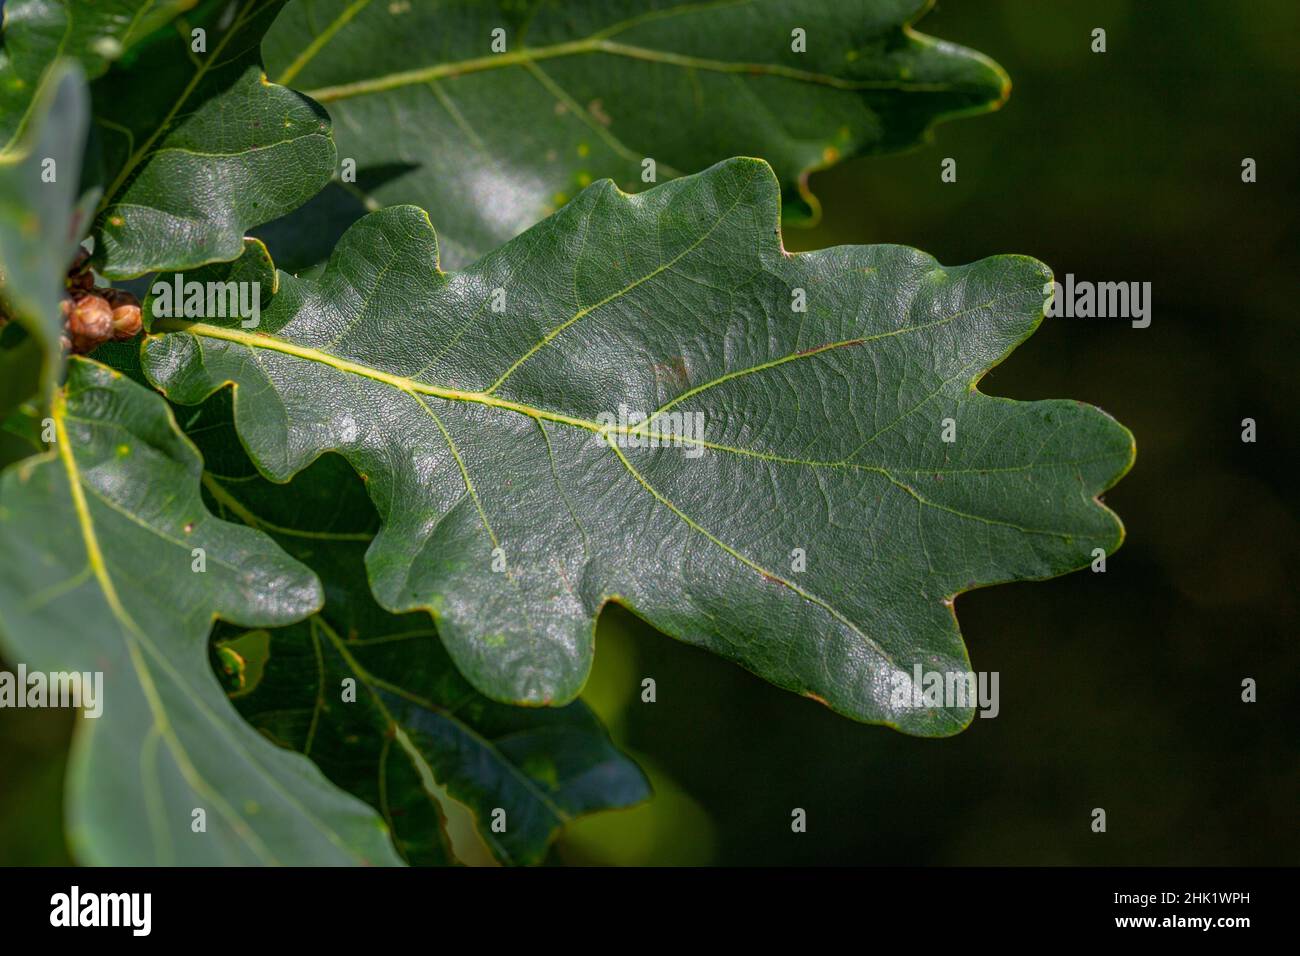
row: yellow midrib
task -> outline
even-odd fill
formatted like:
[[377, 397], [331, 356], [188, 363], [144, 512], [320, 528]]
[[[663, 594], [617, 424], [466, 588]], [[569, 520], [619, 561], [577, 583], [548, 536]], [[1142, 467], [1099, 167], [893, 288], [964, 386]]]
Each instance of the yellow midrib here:
[[[697, 445], [704, 448], [778, 463], [820, 468], [846, 468], [880, 475], [924, 505], [946, 511], [960, 517], [1011, 528], [1026, 533], [1047, 535], [1069, 539], [1071, 535], [1046, 529], [1030, 528], [954, 509], [931, 500], [900, 479], [888, 467], [848, 461], [810, 460], [717, 443], [700, 438], [650, 430], [649, 424], [662, 410], [630, 427], [601, 423], [501, 398], [486, 391], [466, 391], [420, 382], [263, 334], [173, 319], [160, 319], [154, 325], [155, 332], [184, 332], [237, 343], [249, 348], [276, 351], [384, 383], [420, 401], [419, 395], [427, 395], [450, 401], [468, 402], [514, 412], [539, 421], [551, 421], [583, 429], [599, 436], [613, 447], [616, 435], [654, 440], [666, 444]], [[811, 349], [756, 367], [753, 372], [790, 360], [821, 355], [838, 346], [859, 344], [921, 328], [940, 324], [971, 310], [964, 310], [945, 320]], [[475, 503], [486, 523], [486, 517], [475, 492]], [[720, 383], [738, 376], [731, 373], [716, 381]]]
[[[183, 778], [193, 791], [209, 800], [220, 815], [259, 858], [272, 865], [280, 862], [261, 836], [204, 776], [192, 759], [184, 743], [176, 734], [142, 648], [146, 648], [177, 683], [183, 686], [188, 683], [175, 669], [123, 605], [105, 560], [73, 450], [74, 446], [66, 428], [67, 398], [65, 389], [55, 393], [51, 411], [55, 432], [55, 453], [64, 470], [74, 511], [87, 555], [88, 564], [111, 612], [121, 624], [124, 641], [134, 671], [153, 718], [153, 730], [167, 745]], [[288, 803], [301, 812], [329, 842], [348, 855], [357, 854], [340, 835], [313, 813], [269, 773], [267, 778]], [[196, 696], [196, 709], [238, 749], [243, 745], [200, 698]]]
[[[704, 439], [649, 429], [649, 422], [685, 395], [665, 405], [631, 427], [602, 423], [502, 398], [488, 390], [468, 391], [440, 386], [393, 374], [325, 352], [264, 334], [176, 319], [157, 319], [149, 338], [157, 338], [159, 333], [184, 333], [231, 342], [248, 348], [274, 351], [382, 383], [413, 397], [425, 395], [449, 401], [468, 402], [513, 412], [541, 421], [550, 421], [582, 429], [601, 436], [624, 436], [670, 443], [695, 444], [710, 449], [783, 463], [822, 467], [848, 467], [889, 475], [884, 468], [850, 463], [799, 459], [711, 442]], [[757, 371], [795, 359], [809, 358], [842, 346], [870, 341], [873, 337], [830, 344], [782, 358], [745, 372]], [[738, 371], [718, 379], [716, 385], [742, 374]], [[691, 391], [692, 395], [703, 391], [702, 387]]]
[[[422, 382], [267, 335], [175, 319], [160, 319], [154, 322], [151, 338], [158, 337], [158, 333], [184, 333], [231, 342], [248, 348], [275, 351], [385, 384], [412, 397], [426, 395], [445, 400], [473, 403], [513, 412], [534, 419], [554, 422], [585, 430], [602, 436], [623, 435], [669, 443], [696, 444], [713, 449], [760, 457], [777, 457], [710, 442], [702, 439], [648, 429], [649, 417], [630, 427], [602, 423], [502, 398], [487, 391], [467, 391]], [[811, 356], [826, 350], [818, 349], [804, 354]], [[791, 461], [791, 462], [817, 465], [829, 463]]]
[[111, 612], [121, 623], [127, 651], [139, 685], [152, 714], [153, 731], [167, 743], [182, 775], [195, 792], [209, 797], [214, 806], [259, 857], [272, 863], [277, 862], [269, 849], [207, 782], [190, 759], [184, 746], [171, 726], [167, 711], [139, 644], [146, 637], [122, 603], [105, 561], [83, 486], [79, 468], [72, 453], [73, 445], [66, 429], [66, 396], [61, 391], [56, 395], [52, 411], [57, 455], [64, 468], [70, 495], [90, 567]]
[[[652, 10], [605, 27], [580, 39], [538, 47], [529, 47], [389, 74], [384, 76], [305, 91], [320, 102], [435, 81], [440, 78], [518, 65], [532, 65], [538, 61], [580, 54], [603, 53], [705, 71], [756, 75], [770, 75], [845, 90], [896, 90], [902, 92], [948, 92], [954, 84], [911, 82], [903, 78], [875, 80], [849, 80], [838, 76], [793, 68], [783, 64], [727, 61], [616, 42], [610, 38], [643, 23], [706, 10], [714, 6], [744, 5], [750, 0], [724, 0], [719, 4], [687, 3], [668, 10]], [[369, 5], [371, 0], [354, 0], [300, 52], [275, 81], [287, 86], [339, 32]], [[522, 43], [529, 24], [519, 34], [518, 41]], [[910, 35], [906, 25], [901, 26], [904, 33]]]
[[[682, 436], [664, 435], [641, 428], [650, 418], [632, 428], [610, 426], [500, 398], [489, 391], [467, 391], [420, 382], [264, 334], [166, 318], [155, 323], [154, 332], [185, 332], [231, 342], [253, 349], [268, 349], [384, 383], [419, 400], [421, 394], [451, 401], [469, 402], [580, 428], [602, 436], [624, 468], [653, 497], [697, 533], [746, 566], [818, 606], [858, 636], [888, 663], [898, 666], [886, 649], [829, 601], [752, 560], [705, 528], [647, 481], [610, 438], [617, 434], [682, 441]], [[922, 503], [968, 518], [996, 524], [1006, 523], [951, 509], [929, 500], [883, 467], [839, 462], [806, 461], [728, 446], [699, 439], [686, 440], [713, 449], [793, 464], [849, 467], [878, 474]], [[874, 336], [823, 345], [759, 366], [755, 371], [791, 360], [823, 354], [832, 349], [896, 335], [917, 328], [909, 327]], [[461, 462], [462, 474], [486, 525], [486, 516]], [[1016, 529], [1028, 533], [1057, 533], [1021, 527]], [[718, 383], [737, 377], [737, 373], [719, 378]]]
[[[324, 103], [426, 83], [434, 80], [576, 55], [600, 53], [683, 68], [730, 74], [773, 76], [845, 91], [890, 90], [901, 92], [949, 92], [955, 87], [949, 83], [915, 82], [899, 79], [875, 80], [851, 80], [829, 74], [799, 69], [776, 63], [732, 61], [694, 56], [622, 43], [598, 37], [589, 37], [546, 46], [527, 48], [387, 74], [377, 77], [308, 90], [306, 94], [319, 102]], [[285, 76], [292, 78], [297, 72], [286, 72], [279, 82], [286, 83]]]
[[[456, 725], [461, 731], [497, 756], [501, 765], [529, 791], [562, 825], [572, 818], [546, 794], [515, 764], [505, 757], [495, 743], [451, 711], [371, 673], [357, 660], [334, 628], [318, 615], [320, 626], [346, 664], [371, 691], [375, 703], [388, 723], [399, 730], [403, 727], [375, 691], [377, 687], [427, 710], [435, 712], [443, 719]], [[446, 786], [436, 775], [424, 756], [408, 737], [402, 744], [409, 756], [427, 770], [429, 778], [445, 791]]]

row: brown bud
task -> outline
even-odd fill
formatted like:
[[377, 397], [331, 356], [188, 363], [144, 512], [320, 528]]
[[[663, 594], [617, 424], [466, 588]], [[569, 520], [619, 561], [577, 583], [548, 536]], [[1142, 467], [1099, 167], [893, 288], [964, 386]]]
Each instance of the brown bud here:
[[141, 309], [138, 305], [130, 304], [121, 304], [112, 309], [112, 316], [113, 336], [115, 340], [121, 341], [133, 338], [139, 333], [142, 327]]
[[112, 309], [104, 298], [94, 295], [85, 295], [72, 306], [68, 319], [67, 330], [75, 352], [85, 355], [113, 336], [114, 330]]

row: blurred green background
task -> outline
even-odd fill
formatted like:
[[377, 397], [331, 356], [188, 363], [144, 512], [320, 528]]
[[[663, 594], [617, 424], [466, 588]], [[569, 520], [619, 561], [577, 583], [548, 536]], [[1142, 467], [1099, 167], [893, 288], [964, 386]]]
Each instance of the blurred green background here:
[[[975, 669], [1001, 672], [1001, 713], [952, 739], [924, 740], [850, 722], [705, 653], [671, 641], [614, 607], [602, 617], [588, 699], [652, 776], [657, 797], [643, 807], [578, 821], [554, 849], [553, 862], [603, 864], [1300, 864], [1300, 648], [1293, 569], [1300, 565], [1293, 471], [1297, 450], [1297, 143], [1300, 5], [1292, 0], [1233, 3], [1172, 0], [942, 0], [918, 29], [990, 54], [1012, 75], [1013, 93], [1001, 112], [939, 126], [931, 144], [904, 155], [850, 161], [811, 179], [825, 212], [818, 228], [786, 231], [789, 249], [885, 241], [918, 246], [950, 265], [1008, 252], [1029, 254], [1082, 280], [1152, 282], [1152, 326], [1133, 330], [1125, 320], [1053, 319], [982, 382], [983, 391], [1015, 398], [1073, 397], [1102, 406], [1136, 433], [1138, 464], [1106, 499], [1127, 525], [1128, 541], [1102, 575], [1083, 572], [1048, 582], [1002, 586], [961, 595], [956, 605]], [[9, 711], [0, 722], [0, 863], [67, 862], [60, 825], [62, 764], [73, 718], [61, 712]], [[940, 161], [957, 159], [957, 183], [940, 182]], [[1258, 443], [1239, 440], [1244, 417], [1258, 421]], [[1107, 30], [1107, 53], [1090, 53], [1091, 30]], [[657, 703], [639, 701], [644, 676], [657, 681]], [[1244, 677], [1258, 681], [1258, 703], [1239, 699]], [[808, 811], [807, 833], [790, 832], [794, 807]], [[1245, 156], [1258, 162], [1258, 183], [1240, 181]], [[1089, 829], [1094, 806], [1107, 810], [1106, 834]]]

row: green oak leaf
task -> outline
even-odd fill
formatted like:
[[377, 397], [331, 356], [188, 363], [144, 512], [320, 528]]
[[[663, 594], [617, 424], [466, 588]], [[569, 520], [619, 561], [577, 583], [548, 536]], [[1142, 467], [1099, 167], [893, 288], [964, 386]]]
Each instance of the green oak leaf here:
[[[815, 216], [816, 202], [807, 186], [808, 173], [846, 158], [913, 146], [938, 119], [996, 109], [1010, 91], [1006, 73], [981, 54], [913, 32], [911, 26], [932, 0], [851, 0], [811, 5], [782, 0], [711, 2], [616, 0], [519, 3], [506, 0], [392, 4], [378, 0], [302, 0], [287, 8], [265, 38], [264, 52], [271, 77], [293, 84], [327, 106], [333, 119], [341, 157], [356, 160], [356, 181], [338, 181], [290, 220], [261, 234], [292, 272], [325, 257], [344, 226], [378, 206], [410, 202], [428, 209], [439, 228], [445, 264], [463, 266], [538, 221], [594, 180], [609, 177], [626, 189], [645, 189], [643, 159], [653, 158], [658, 182], [702, 169], [733, 155], [763, 156], [775, 167], [794, 221]], [[807, 48], [798, 53], [798, 29]]]
[[63, 362], [59, 341], [64, 319], [59, 306], [65, 286], [66, 270], [74, 258], [82, 230], [78, 214], [83, 198], [79, 191], [79, 173], [89, 119], [89, 96], [84, 78], [75, 64], [61, 63], [52, 68], [34, 101], [34, 119], [23, 138], [0, 154], [0, 313], [10, 317], [28, 334], [24, 340], [12, 336], [0, 345], [0, 367], [7, 381], [0, 391], [0, 419], [6, 416], [19, 401], [39, 390], [45, 399], [56, 384]]
[[10, 149], [19, 141], [36, 112], [37, 94], [46, 71], [57, 58], [76, 59], [87, 78], [94, 79], [107, 71], [112, 64], [181, 11], [194, 6], [194, 0], [11, 0], [4, 5], [3, 44], [0, 48], [0, 153]]
[[1119, 545], [1123, 526], [1096, 499], [1133, 461], [1132, 435], [1100, 410], [1071, 400], [1018, 402], [982, 395], [974, 384], [1041, 322], [1049, 270], [1026, 256], [998, 256], [955, 268], [899, 246], [841, 247], [793, 256], [780, 244], [780, 184], [764, 162], [739, 158], [633, 197], [598, 182], [541, 224], [461, 272], [440, 272], [435, 232], [421, 209], [400, 206], [369, 215], [349, 229], [318, 281], [284, 275], [256, 330], [230, 318], [164, 319], [165, 298], [146, 301], [154, 322], [143, 347], [144, 370], [173, 400], [192, 404], [233, 382], [236, 429], [261, 472], [283, 482], [326, 451], [338, 451], [364, 477], [383, 524], [365, 559], [376, 598], [390, 612], [429, 610], [455, 663], [481, 692], [506, 702], [561, 703], [579, 693], [591, 666], [594, 622], [605, 601], [617, 600], [668, 634], [736, 661], [777, 685], [817, 698], [843, 714], [921, 734], [955, 733], [970, 720], [972, 707], [913, 707], [913, 670], [967, 672], [970, 666], [953, 611], [953, 595], [979, 585], [1062, 574]]
[[[363, 555], [379, 524], [364, 487], [347, 463], [333, 454], [319, 459], [287, 486], [263, 480], [239, 447], [230, 416], [229, 393], [223, 390], [183, 418], [208, 463], [203, 482], [214, 512], [263, 530], [320, 576], [326, 593], [326, 607], [305, 622], [282, 628], [249, 631], [223, 625], [215, 636], [219, 668], [229, 674], [231, 698], [248, 721], [279, 742], [309, 755], [334, 782], [382, 811], [400, 852], [412, 864], [443, 863], [450, 859], [436, 787], [470, 809], [480, 838], [503, 864], [538, 864], [564, 823], [584, 813], [634, 804], [650, 796], [647, 780], [631, 760], [619, 753], [593, 713], [580, 701], [559, 709], [518, 708], [495, 703], [475, 692], [454, 667], [425, 614], [390, 615], [375, 603], [367, 584]], [[337, 703], [343, 679], [357, 682], [356, 703]], [[505, 811], [505, 832], [492, 831], [492, 813]]]
[[[6, 562], [0, 581], [0, 630], [6, 659], [36, 671], [102, 672], [99, 717], [84, 716], [78, 724], [68, 782], [68, 831], [75, 856], [91, 864], [290, 864], [399, 863], [381, 821], [368, 806], [330, 785], [308, 759], [276, 747], [245, 724], [228, 700], [207, 664], [206, 639], [215, 617], [247, 627], [285, 625], [315, 612], [323, 601], [319, 581], [260, 532], [213, 518], [200, 498], [201, 460], [158, 395], [98, 363], [77, 357], [69, 362], [66, 386], [55, 395], [52, 413], [58, 435], [50, 452], [13, 465], [0, 474], [0, 551]], [[205, 811], [206, 831], [196, 832], [194, 810]], [[206, 570], [197, 574], [195, 549], [202, 549]]]
[[[239, 257], [245, 231], [293, 210], [325, 186], [334, 168], [335, 151], [325, 110], [301, 94], [266, 81], [258, 49], [263, 35], [285, 0], [240, 0], [201, 5], [192, 19], [178, 18], [171, 33], [150, 43], [140, 56], [105, 75], [94, 86], [95, 117], [102, 145], [101, 176], [106, 187], [94, 221], [96, 269], [108, 278], [128, 278], [157, 270], [186, 268]], [[197, 30], [203, 30], [204, 50], [195, 51]]]

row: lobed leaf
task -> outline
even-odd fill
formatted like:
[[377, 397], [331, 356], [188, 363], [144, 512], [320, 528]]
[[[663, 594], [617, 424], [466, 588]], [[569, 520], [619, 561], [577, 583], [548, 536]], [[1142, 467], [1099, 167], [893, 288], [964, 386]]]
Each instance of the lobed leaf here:
[[[948, 269], [916, 250], [893, 246], [845, 247], [792, 256], [779, 243], [779, 183], [761, 160], [734, 160], [630, 198], [605, 181], [586, 190], [554, 216], [462, 272], [441, 273], [435, 234], [422, 210], [401, 206], [367, 216], [348, 231], [318, 281], [281, 275], [256, 330], [233, 318], [164, 318], [157, 298], [143, 356], [146, 373], [174, 400], [192, 404], [233, 382], [236, 427], [259, 471], [285, 481], [326, 451], [338, 451], [364, 477], [383, 524], [365, 559], [378, 602], [393, 613], [428, 609], [456, 665], [481, 692], [502, 701], [561, 704], [579, 693], [591, 665], [594, 620], [605, 602], [616, 599], [671, 636], [722, 654], [780, 686], [818, 698], [843, 714], [921, 734], [953, 733], [970, 721], [972, 706], [914, 707], [907, 694], [915, 667], [944, 672], [970, 670], [952, 606], [957, 592], [985, 584], [1060, 574], [1121, 543], [1122, 525], [1095, 498], [1129, 468], [1134, 450], [1129, 432], [1097, 409], [1072, 401], [1013, 402], [980, 394], [977, 379], [1031, 333], [1042, 317], [1047, 268], [1022, 256], [1002, 256]], [[270, 273], [264, 250], [247, 258]]]
[[[246, 627], [286, 625], [317, 611], [323, 598], [317, 578], [260, 532], [219, 520], [209, 513], [199, 497], [200, 458], [176, 426], [160, 396], [87, 358], [74, 358], [52, 409], [57, 435], [50, 452], [12, 466], [0, 474], [0, 551], [7, 559], [0, 581], [0, 629], [7, 659], [25, 664], [29, 671], [102, 673], [101, 715], [79, 721], [67, 786], [69, 838], [75, 855], [85, 863], [123, 865], [399, 863], [382, 823], [366, 805], [330, 785], [308, 759], [274, 746], [241, 720], [209, 668], [205, 643], [215, 617]], [[201, 553], [206, 570], [194, 570]], [[206, 829], [196, 827], [202, 810]]]
[[[170, 32], [152, 42], [134, 61], [111, 72], [94, 85], [95, 117], [102, 143], [103, 198], [94, 221], [96, 268], [105, 276], [119, 280], [162, 269], [183, 269], [239, 257], [245, 231], [293, 210], [325, 186], [334, 168], [335, 152], [326, 112], [303, 95], [266, 81], [258, 51], [263, 36], [285, 0], [242, 0], [200, 5], [191, 19], [178, 18]], [[202, 50], [196, 50], [196, 31], [202, 31]]]
[[817, 202], [806, 186], [809, 172], [851, 157], [913, 146], [941, 118], [995, 109], [1007, 96], [1010, 81], [996, 64], [970, 50], [914, 33], [911, 27], [930, 0], [846, 0], [818, 5], [769, 0], [721, 2], [574, 0], [565, 3], [463, 0], [433, 4], [345, 0], [303, 0], [288, 7], [267, 35], [264, 49], [270, 75], [308, 91], [333, 116], [341, 156], [356, 161], [355, 181], [339, 180], [296, 215], [261, 234], [292, 272], [324, 259], [347, 224], [379, 206], [411, 202], [429, 210], [439, 227], [444, 261], [452, 267], [467, 264], [548, 215], [592, 181], [609, 176], [627, 190], [646, 188], [644, 159], [654, 159], [657, 181], [700, 170], [733, 155], [763, 156], [776, 170], [795, 221], [815, 215]]

